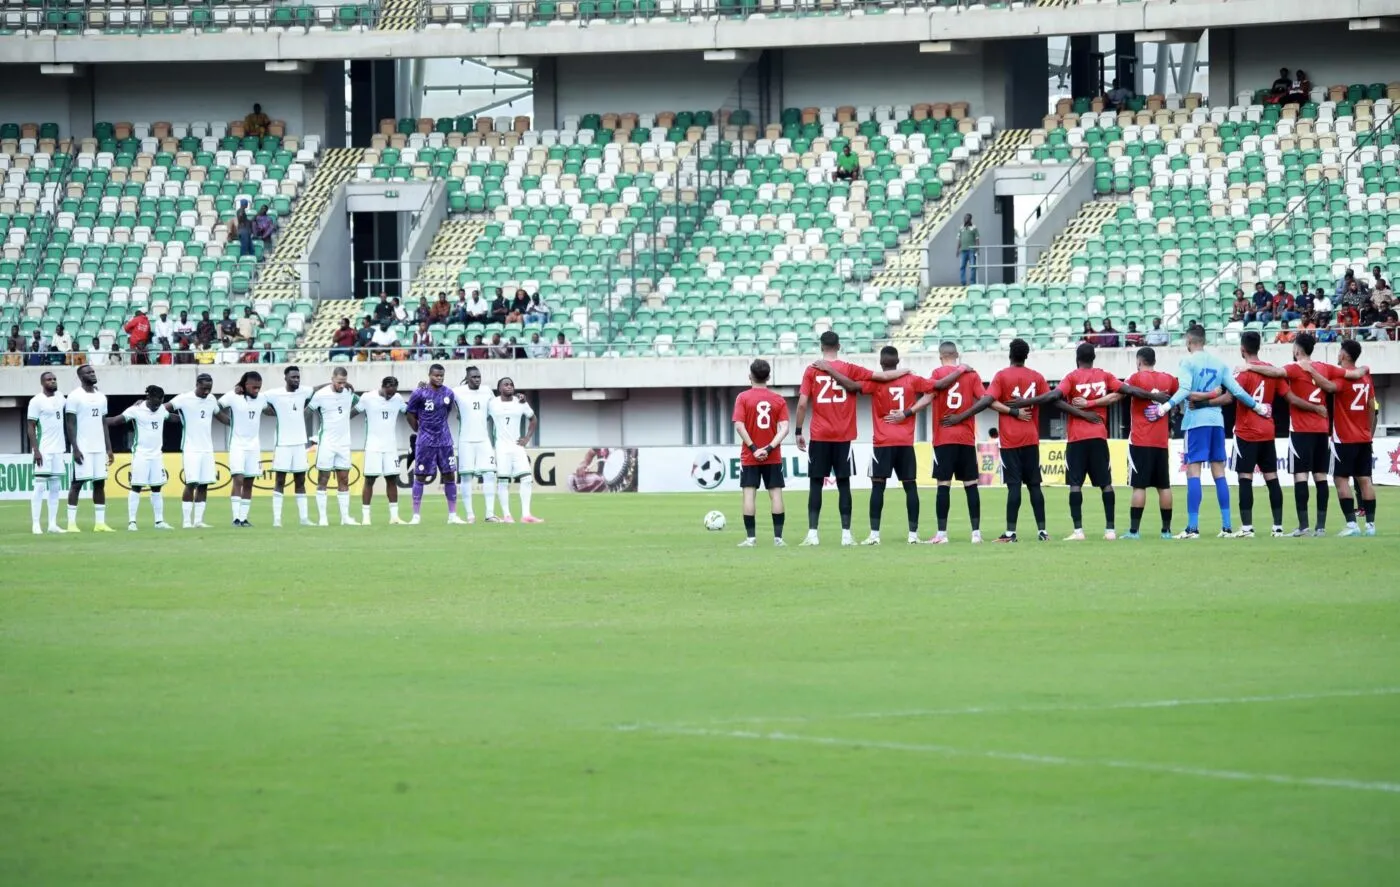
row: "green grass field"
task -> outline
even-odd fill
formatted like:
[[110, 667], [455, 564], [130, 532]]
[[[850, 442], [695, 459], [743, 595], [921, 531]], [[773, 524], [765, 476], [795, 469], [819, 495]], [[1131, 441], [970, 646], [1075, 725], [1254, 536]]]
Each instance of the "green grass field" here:
[[[961, 494], [954, 494], [954, 545], [839, 549], [834, 495], [827, 496], [822, 549], [800, 549], [806, 494], [790, 496], [789, 550], [772, 550], [762, 509], [758, 550], [740, 550], [738, 496], [537, 496], [545, 526], [446, 527], [437, 501], [419, 527], [313, 528], [268, 529], [269, 500], [255, 502], [253, 531], [227, 529], [227, 501], [210, 506], [214, 531], [30, 537], [26, 502], [0, 508], [0, 885], [867, 885], [1393, 885], [1400, 867], [1400, 590], [1396, 575], [1400, 495], [1385, 491], [1379, 538], [1102, 543], [1097, 496], [1086, 504], [1090, 542], [969, 546]], [[903, 538], [903, 499], [890, 496], [885, 537]], [[1050, 512], [1057, 539], [1069, 529], [1063, 490], [1052, 493]], [[700, 517], [715, 506], [728, 513], [729, 531], [704, 533]], [[983, 496], [989, 536], [1001, 530], [1001, 496]], [[125, 500], [113, 501], [111, 524], [124, 526]], [[865, 534], [864, 498], [857, 496], [856, 531]], [[932, 528], [933, 496], [926, 492], [924, 530]]]

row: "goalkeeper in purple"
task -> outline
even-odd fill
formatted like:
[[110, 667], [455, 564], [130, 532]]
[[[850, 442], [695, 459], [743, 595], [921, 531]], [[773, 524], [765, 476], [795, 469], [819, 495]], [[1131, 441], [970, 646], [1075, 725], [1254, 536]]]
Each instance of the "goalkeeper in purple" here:
[[466, 523], [457, 516], [457, 464], [456, 451], [448, 421], [457, 399], [452, 389], [444, 384], [445, 372], [443, 365], [434, 363], [429, 370], [429, 383], [416, 388], [409, 397], [406, 408], [406, 417], [410, 426], [416, 433], [414, 479], [412, 489], [413, 515], [409, 524], [420, 524], [420, 514], [425, 482], [435, 474], [440, 477], [448, 506], [448, 523]]

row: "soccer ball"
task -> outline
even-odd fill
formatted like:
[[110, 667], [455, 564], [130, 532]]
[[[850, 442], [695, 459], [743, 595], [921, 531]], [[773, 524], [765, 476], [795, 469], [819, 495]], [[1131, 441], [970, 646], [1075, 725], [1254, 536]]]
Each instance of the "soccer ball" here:
[[691, 475], [696, 484], [702, 489], [711, 490], [718, 488], [724, 481], [726, 472], [724, 459], [715, 453], [697, 457], [692, 466]]
[[704, 516], [704, 525], [707, 530], [712, 531], [722, 531], [726, 525], [726, 519], [723, 513], [714, 509]]

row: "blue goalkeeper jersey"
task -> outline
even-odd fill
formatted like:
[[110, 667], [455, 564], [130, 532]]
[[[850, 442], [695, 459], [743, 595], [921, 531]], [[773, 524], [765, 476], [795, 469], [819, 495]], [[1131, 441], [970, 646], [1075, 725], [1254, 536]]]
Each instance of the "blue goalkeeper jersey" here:
[[[1224, 387], [1245, 407], [1252, 409], [1256, 402], [1235, 380], [1229, 368], [1224, 361], [1204, 351], [1191, 352], [1181, 361], [1177, 373], [1180, 387], [1165, 407], [1174, 407], [1184, 402], [1191, 393], [1208, 392]], [[1224, 427], [1222, 409], [1216, 405], [1183, 410], [1182, 431], [1207, 427]]]

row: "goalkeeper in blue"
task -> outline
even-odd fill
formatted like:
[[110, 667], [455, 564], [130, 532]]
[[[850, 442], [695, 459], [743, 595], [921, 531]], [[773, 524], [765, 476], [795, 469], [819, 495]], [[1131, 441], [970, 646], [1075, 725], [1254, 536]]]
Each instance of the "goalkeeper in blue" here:
[[1205, 330], [1199, 326], [1192, 326], [1187, 333], [1188, 355], [1181, 361], [1177, 373], [1180, 388], [1167, 402], [1154, 411], [1157, 419], [1163, 419], [1172, 408], [1190, 399], [1190, 407], [1184, 411], [1182, 423], [1186, 447], [1185, 461], [1188, 479], [1187, 526], [1177, 538], [1190, 539], [1199, 538], [1199, 512], [1202, 499], [1201, 463], [1210, 462], [1222, 519], [1221, 538], [1233, 535], [1229, 486], [1225, 477], [1226, 457], [1223, 413], [1220, 406], [1212, 403], [1223, 387], [1243, 406], [1263, 416], [1271, 415], [1271, 404], [1258, 403], [1238, 383], [1226, 363], [1205, 351]]

